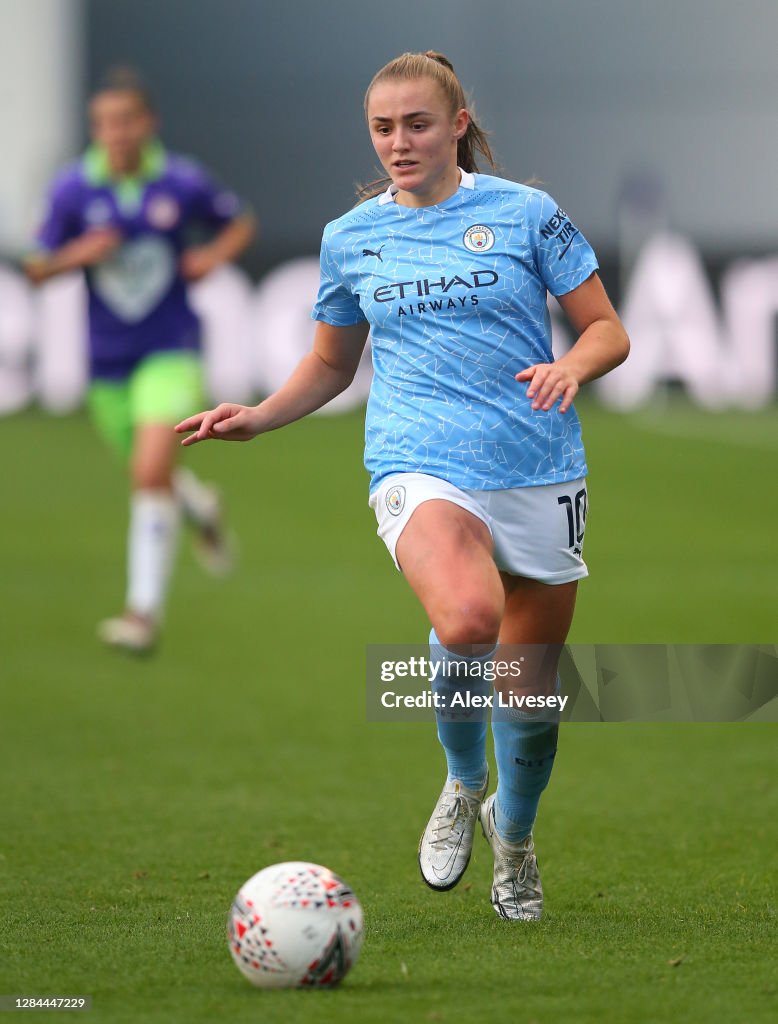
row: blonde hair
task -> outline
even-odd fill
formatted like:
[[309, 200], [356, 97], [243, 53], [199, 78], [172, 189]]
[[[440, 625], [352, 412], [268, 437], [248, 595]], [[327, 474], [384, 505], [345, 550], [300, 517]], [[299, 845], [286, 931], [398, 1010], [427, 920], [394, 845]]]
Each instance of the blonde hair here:
[[[479, 171], [477, 156], [484, 157], [492, 171], [496, 171], [496, 164], [488, 142], [487, 134], [476, 122], [472, 106], [468, 104], [463, 88], [450, 61], [444, 55], [434, 51], [427, 51], [423, 53], [404, 53], [388, 63], [375, 74], [366, 91], [364, 102], [365, 114], [372, 89], [381, 82], [392, 80], [416, 80], [422, 78], [430, 78], [440, 86], [448, 102], [452, 114], [463, 108], [468, 110], [470, 118], [466, 132], [457, 142], [457, 164], [466, 172], [475, 173]], [[364, 201], [384, 191], [392, 181], [388, 176], [383, 176], [357, 188], [358, 201]]]

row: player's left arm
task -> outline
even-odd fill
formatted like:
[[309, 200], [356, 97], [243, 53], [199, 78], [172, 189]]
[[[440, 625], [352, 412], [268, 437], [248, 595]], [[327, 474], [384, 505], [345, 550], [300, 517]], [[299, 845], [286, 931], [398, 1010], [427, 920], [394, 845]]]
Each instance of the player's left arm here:
[[630, 345], [628, 336], [606, 292], [596, 271], [583, 283], [568, 293], [557, 298], [578, 337], [572, 348], [561, 358], [551, 363], [536, 364], [515, 375], [518, 382], [529, 382], [527, 397], [532, 399], [532, 409], [548, 411], [560, 399], [560, 412], [566, 412], [581, 385], [602, 376], [623, 362], [628, 356]]
[[223, 264], [236, 260], [257, 235], [257, 221], [249, 207], [231, 190], [226, 188], [204, 168], [195, 162], [186, 160], [177, 164], [183, 172], [188, 193], [186, 205], [188, 222], [198, 224], [212, 232], [210, 240], [204, 244], [192, 245], [183, 251], [180, 258], [180, 270], [184, 278], [190, 282], [198, 281]]
[[240, 214], [226, 224], [207, 244], [189, 247], [181, 254], [181, 272], [185, 279], [191, 282], [199, 280], [223, 264], [236, 260], [257, 236], [257, 220], [251, 212], [247, 211]]

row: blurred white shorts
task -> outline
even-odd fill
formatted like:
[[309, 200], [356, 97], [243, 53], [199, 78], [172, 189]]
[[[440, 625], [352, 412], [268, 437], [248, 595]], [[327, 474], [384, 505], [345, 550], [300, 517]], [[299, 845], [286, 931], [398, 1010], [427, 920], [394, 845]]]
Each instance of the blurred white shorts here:
[[477, 490], [461, 489], [439, 478], [419, 473], [397, 473], [387, 477], [370, 497], [369, 502], [377, 517], [379, 535], [386, 545], [398, 569], [396, 546], [400, 536], [416, 508], [424, 502], [433, 499], [447, 500], [465, 509], [483, 521], [491, 533], [494, 545], [494, 560], [498, 570], [550, 584], [560, 584], [587, 577], [588, 570], [582, 556], [588, 501], [585, 479], [556, 484], [497, 490]]

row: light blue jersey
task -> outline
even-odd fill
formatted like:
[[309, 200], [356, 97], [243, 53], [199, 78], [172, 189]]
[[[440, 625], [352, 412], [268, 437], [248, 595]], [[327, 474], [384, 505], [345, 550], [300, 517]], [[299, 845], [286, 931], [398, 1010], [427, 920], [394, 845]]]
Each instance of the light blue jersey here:
[[592, 248], [556, 202], [541, 191], [497, 177], [464, 173], [457, 193], [438, 205], [413, 209], [395, 204], [392, 189], [326, 225], [321, 249], [321, 285], [312, 318], [340, 327], [368, 320], [371, 330], [374, 377], [367, 409], [365, 465], [371, 474], [371, 492], [391, 472], [420, 472], [439, 477], [461, 488], [488, 490], [557, 483], [580, 478], [587, 474], [579, 422], [573, 409], [560, 415], [558, 401], [550, 411], [532, 411], [526, 384], [515, 381], [515, 373], [534, 364], [553, 361], [546, 291], [561, 296], [583, 283], [598, 267]]

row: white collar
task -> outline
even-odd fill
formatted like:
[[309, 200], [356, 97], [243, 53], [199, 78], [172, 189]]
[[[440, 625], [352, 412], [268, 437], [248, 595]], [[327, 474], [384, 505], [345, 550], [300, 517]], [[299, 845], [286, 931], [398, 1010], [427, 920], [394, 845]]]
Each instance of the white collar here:
[[[379, 197], [378, 205], [381, 206], [391, 202], [395, 202], [395, 197], [400, 188], [392, 183], [383, 194]], [[460, 176], [460, 187], [472, 190], [475, 188], [475, 175], [459, 168]]]

